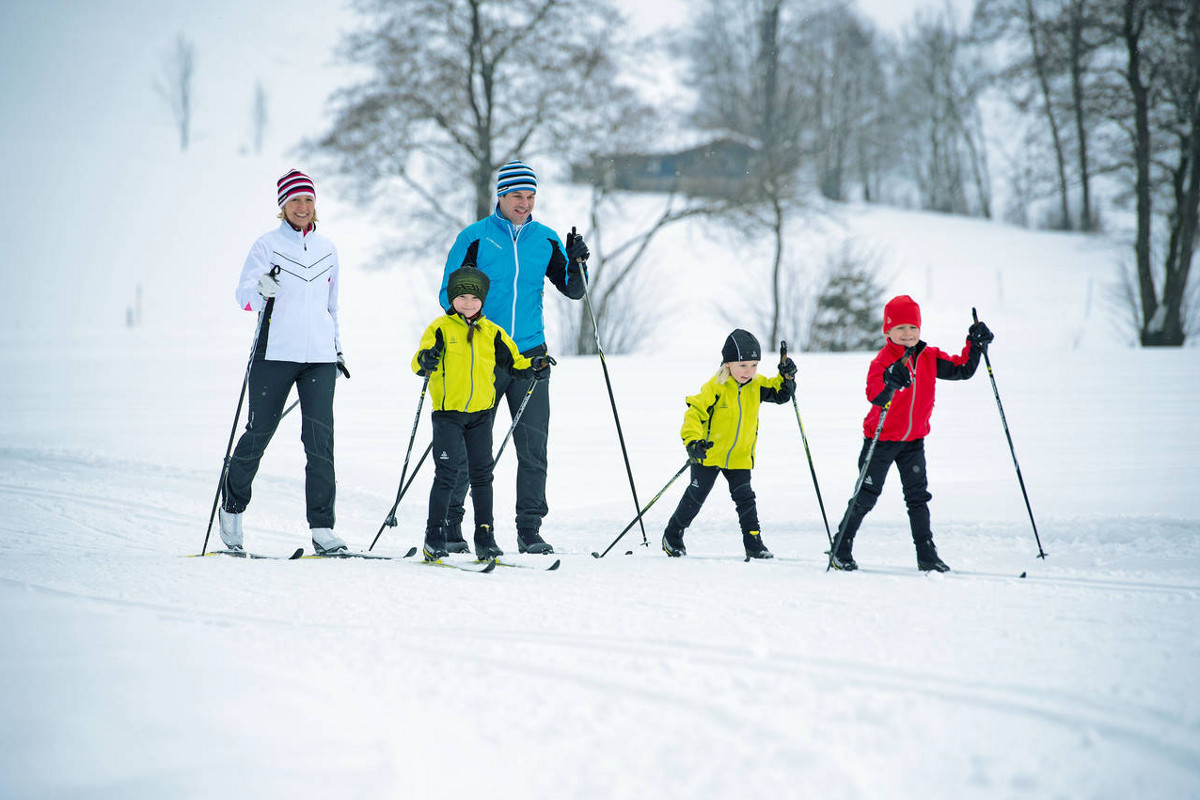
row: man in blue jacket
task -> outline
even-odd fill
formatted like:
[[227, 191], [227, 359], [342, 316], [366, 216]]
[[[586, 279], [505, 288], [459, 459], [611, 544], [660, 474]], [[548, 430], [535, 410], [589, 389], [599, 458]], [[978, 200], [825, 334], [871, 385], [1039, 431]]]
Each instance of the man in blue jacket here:
[[[560, 292], [574, 300], [585, 296], [584, 262], [590, 254], [581, 237], [568, 237], [572, 243], [568, 252], [554, 230], [532, 219], [537, 187], [535, 171], [521, 161], [511, 161], [500, 168], [497, 181], [497, 206], [492, 215], [463, 229], [447, 256], [440, 294], [441, 307], [447, 308], [446, 284], [451, 272], [469, 262], [474, 253], [476, 267], [487, 275], [491, 284], [483, 312], [510, 335], [523, 355], [529, 358], [546, 354], [543, 309], [544, 280], [549, 279]], [[518, 549], [521, 553], [553, 553], [553, 547], [540, 536], [541, 523], [548, 511], [545, 493], [547, 470], [547, 443], [550, 408], [548, 380], [534, 390], [512, 436], [517, 455], [516, 518]], [[447, 548], [451, 553], [468, 551], [461, 529], [468, 478], [464, 463], [459, 470], [446, 522]], [[496, 374], [497, 395], [505, 397], [514, 416], [529, 389], [530, 380]]]

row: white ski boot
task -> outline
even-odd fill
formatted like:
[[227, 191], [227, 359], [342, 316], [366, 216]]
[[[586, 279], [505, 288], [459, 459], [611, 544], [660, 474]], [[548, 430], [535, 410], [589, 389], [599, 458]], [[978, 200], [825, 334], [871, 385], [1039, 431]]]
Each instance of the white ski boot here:
[[235, 514], [227, 512], [222, 505], [218, 510], [219, 528], [219, 534], [227, 549], [239, 551], [243, 549], [242, 514]]
[[337, 536], [331, 528], [312, 528], [311, 534], [314, 551], [317, 555], [327, 555], [348, 552], [348, 546], [341, 538]]

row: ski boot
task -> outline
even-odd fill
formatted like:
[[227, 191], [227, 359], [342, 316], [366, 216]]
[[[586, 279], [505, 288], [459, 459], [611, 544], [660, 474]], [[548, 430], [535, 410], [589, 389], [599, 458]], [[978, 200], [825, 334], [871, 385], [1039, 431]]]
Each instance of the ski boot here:
[[503, 556], [503, 552], [496, 543], [491, 525], [482, 524], [477, 526], [473, 536], [477, 560], [482, 561], [494, 559]]
[[683, 540], [683, 530], [673, 531], [669, 525], [662, 538], [662, 550], [670, 557], [682, 557], [688, 555]]
[[931, 539], [915, 542], [918, 568], [922, 571], [929, 571], [946, 572], [950, 571], [950, 567], [942, 561], [938, 555], [936, 547]]
[[756, 530], [743, 533], [743, 541], [747, 559], [753, 558], [760, 559], [770, 559], [774, 557], [762, 542], [760, 532]]
[[228, 550], [235, 551], [243, 551], [242, 513], [235, 514], [227, 512], [222, 504], [218, 511], [220, 537]]
[[831, 560], [831, 565], [835, 570], [846, 571], [853, 571], [858, 569], [858, 566], [852, 555], [853, 537], [849, 537], [843, 536]]
[[310, 532], [314, 552], [318, 555], [329, 555], [348, 552], [348, 545], [329, 528], [312, 528]]
[[539, 554], [550, 554], [554, 552], [553, 547], [542, 539], [537, 529], [519, 528], [517, 532], [518, 536], [518, 549], [520, 553]]
[[456, 523], [446, 523], [445, 530], [445, 549], [450, 553], [470, 553], [469, 547], [462, 534], [462, 529], [461, 522]]
[[439, 525], [427, 526], [423, 547], [423, 556], [425, 561], [436, 561], [447, 556], [448, 552], [446, 548], [445, 532], [443, 527]]

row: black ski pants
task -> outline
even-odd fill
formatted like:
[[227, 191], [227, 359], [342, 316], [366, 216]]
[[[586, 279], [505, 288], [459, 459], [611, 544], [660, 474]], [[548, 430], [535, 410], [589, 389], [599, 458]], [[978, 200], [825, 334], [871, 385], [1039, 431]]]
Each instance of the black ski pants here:
[[[517, 528], [538, 531], [548, 511], [546, 496], [548, 431], [550, 414], [549, 383], [549, 379], [538, 382], [512, 435], [512, 442], [517, 458], [515, 523]], [[501, 396], [506, 400], [512, 418], [516, 415], [532, 383], [532, 378], [522, 379], [514, 378], [505, 368], [496, 369], [497, 406], [491, 411], [493, 425]], [[460, 524], [465, 515], [464, 503], [471, 473], [464, 463], [460, 463], [446, 518], [448, 524]], [[547, 347], [543, 344], [522, 353], [529, 358], [547, 353]]]
[[277, 428], [291, 387], [296, 385], [301, 411], [301, 438], [306, 456], [305, 488], [307, 520], [310, 528], [334, 528], [335, 491], [333, 403], [337, 371], [335, 363], [302, 363], [282, 361], [255, 360], [249, 374], [248, 423], [233, 453], [224, 486], [224, 508], [231, 513], [242, 513], [251, 501], [251, 487], [263, 454]]
[[[878, 441], [858, 496], [850, 501], [840, 527], [843, 537], [852, 540], [866, 515], [875, 505], [882, 491], [887, 474], [893, 462], [899, 471], [914, 544], [932, 540], [930, 516], [928, 504], [932, 497], [928, 490], [924, 438], [911, 441]], [[861, 471], [871, 444], [871, 439], [865, 439], [858, 460], [859, 470]]]
[[493, 410], [476, 412], [436, 411], [431, 414], [433, 435], [432, 450], [435, 467], [434, 479], [430, 494], [427, 527], [440, 527], [445, 522], [462, 463], [467, 466], [476, 526], [493, 524], [493, 487], [492, 430]]
[[694, 520], [714, 485], [718, 474], [723, 474], [727, 481], [730, 494], [735, 504], [742, 533], [760, 530], [756, 506], [756, 497], [750, 483], [751, 469], [724, 469], [717, 467], [691, 464], [690, 483], [668, 523], [667, 531], [676, 534], [682, 533]]

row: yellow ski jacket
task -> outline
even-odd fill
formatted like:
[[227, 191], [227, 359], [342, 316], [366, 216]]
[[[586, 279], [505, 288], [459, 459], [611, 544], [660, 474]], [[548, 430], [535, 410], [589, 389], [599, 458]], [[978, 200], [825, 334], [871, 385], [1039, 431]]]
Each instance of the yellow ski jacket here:
[[778, 376], [768, 379], [759, 374], [742, 386], [731, 376], [722, 382], [720, 372], [704, 384], [699, 393], [685, 398], [688, 406], [681, 431], [682, 440], [686, 444], [695, 440], [706, 440], [714, 442], [702, 464], [725, 469], [753, 469], [760, 403], [766, 401], [781, 404], [790, 400], [795, 390], [795, 383]]
[[422, 335], [418, 349], [412, 360], [413, 371], [419, 375], [425, 375], [417, 360], [420, 351], [435, 347], [440, 332], [443, 345], [442, 359], [430, 375], [430, 394], [434, 410], [470, 412], [488, 410], [496, 404], [495, 373], [497, 366], [508, 369], [515, 377], [528, 377], [531, 373], [531, 361], [517, 350], [514, 342], [505, 331], [482, 315], [470, 323], [458, 313], [451, 311], [431, 322]]

